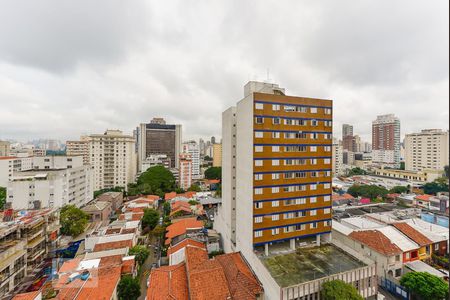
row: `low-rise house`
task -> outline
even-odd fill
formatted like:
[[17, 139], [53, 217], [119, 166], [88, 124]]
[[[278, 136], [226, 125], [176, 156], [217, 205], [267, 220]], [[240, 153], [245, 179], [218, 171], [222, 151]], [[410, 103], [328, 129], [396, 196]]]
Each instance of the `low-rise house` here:
[[174, 220], [174, 223], [170, 225], [166, 228], [166, 239], [165, 244], [170, 245], [174, 244], [184, 239], [188, 233], [193, 233], [203, 231], [204, 225], [202, 221], [198, 221], [196, 217], [191, 218], [187, 218], [176, 220]]
[[433, 245], [432, 248], [432, 252], [441, 256], [448, 255], [449, 251], [449, 245], [448, 247], [449, 239], [449, 233], [448, 228], [434, 224], [429, 223], [418, 218], [409, 219], [405, 220], [406, 223], [432, 241]]
[[333, 206], [339, 206], [344, 205], [355, 204], [357, 203], [357, 199], [351, 195], [347, 193], [342, 194], [344, 195], [334, 194], [332, 196], [332, 200]]
[[391, 224], [403, 234], [420, 246], [418, 253], [419, 253], [419, 259], [422, 260], [430, 258], [432, 251], [433, 242], [424, 235], [412, 227], [408, 224], [404, 222], [400, 222], [396, 223]]
[[89, 215], [91, 223], [92, 222], [101, 222], [108, 221], [111, 216], [113, 211], [111, 202], [105, 201], [95, 201], [82, 208], [83, 211]]
[[419, 195], [415, 196], [413, 205], [414, 205], [421, 208], [429, 208], [430, 206], [430, 200], [432, 197], [432, 195], [429, 195], [425, 194], [423, 195]]
[[171, 265], [155, 269], [151, 272], [149, 286], [147, 293], [147, 300], [174, 299], [181, 300], [232, 299], [249, 300], [263, 299], [263, 289], [261, 284], [258, 279], [240, 253], [233, 253], [216, 256], [214, 259], [208, 259], [208, 255], [205, 246], [193, 241], [187, 239], [180, 244], [172, 248], [177, 257], [178, 264], [175, 264], [174, 257]]
[[124, 199], [123, 198], [123, 193], [121, 192], [106, 192], [97, 197], [97, 200], [100, 201], [106, 201], [111, 203], [111, 208], [114, 212], [115, 211], [121, 207], [123, 203]]

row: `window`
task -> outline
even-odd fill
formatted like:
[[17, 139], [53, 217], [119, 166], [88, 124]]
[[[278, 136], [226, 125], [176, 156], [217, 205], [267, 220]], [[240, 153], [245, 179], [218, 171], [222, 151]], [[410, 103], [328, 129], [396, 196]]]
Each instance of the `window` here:
[[310, 109], [310, 113], [317, 113], [317, 107], [311, 107]]
[[263, 146], [255, 146], [255, 152], [263, 152]]
[[327, 226], [325, 227], [329, 226], [328, 227], [331, 226], [331, 220], [326, 220], [328, 221], [324, 221], [324, 226]]
[[331, 164], [331, 159], [327, 158], [324, 159], [324, 164]]
[[310, 211], [309, 215], [312, 216], [316, 216], [317, 215], [317, 211], [315, 210], [310, 210]]
[[263, 174], [255, 174], [254, 177], [255, 180], [263, 180]]
[[325, 183], [324, 185], [324, 189], [328, 189], [332, 186], [328, 183]]
[[256, 210], [257, 209], [262, 209], [263, 207], [263, 203], [262, 202], [258, 202], [254, 204]]
[[278, 207], [279, 205], [279, 201], [272, 201], [272, 207]]
[[311, 139], [318, 139], [318, 136], [320, 136], [316, 133], [311, 133], [310, 136]]
[[279, 179], [280, 175], [279, 173], [273, 173], [272, 175], [272, 179], [275, 180]]
[[284, 110], [287, 112], [292, 112], [296, 110], [296, 107], [294, 106], [288, 105], [284, 105]]
[[279, 160], [272, 160], [272, 166], [279, 166]]
[[311, 177], [319, 177], [319, 172], [313, 171], [311, 172], [310, 173]]
[[331, 212], [330, 209], [331, 208], [326, 208], [323, 210], [324, 214], [329, 214]]
[[279, 125], [281, 123], [281, 119], [277, 117], [274, 117], [273, 120], [273, 124], [275, 125]]
[[324, 146], [324, 151], [326, 152], [330, 152], [332, 149], [332, 147], [330, 146]]
[[279, 187], [272, 187], [272, 193], [279, 193]]
[[272, 138], [276, 138], [276, 139], [280, 138], [280, 132], [272, 132]]
[[274, 214], [276, 215], [272, 215], [272, 221], [278, 221], [279, 219], [279, 214]]
[[285, 152], [305, 152], [306, 150], [306, 146], [285, 146]]
[[288, 226], [284, 228], [284, 232], [286, 233], [293, 232], [295, 227], [293, 226]]
[[301, 231], [306, 229], [306, 228], [305, 224], [300, 224], [302, 225], [296, 225], [295, 228], [296, 231]]
[[316, 203], [317, 201], [317, 197], [310, 197], [310, 203]]
[[317, 146], [310, 146], [310, 151], [312, 152], [316, 152], [317, 150]]
[[259, 131], [256, 131], [255, 134], [255, 138], [263, 138], [263, 132]]
[[272, 152], [279, 152], [280, 151], [280, 147], [278, 146], [272, 146]]
[[255, 103], [255, 109], [262, 110], [264, 108], [264, 104], [262, 103]]
[[318, 228], [317, 222], [313, 222], [315, 223], [311, 223], [310, 226], [311, 229], [315, 229]]
[[279, 233], [279, 228], [274, 228], [276, 229], [272, 229], [272, 235], [278, 235]]
[[263, 166], [263, 160], [256, 160], [254, 161], [255, 165], [256, 166]]
[[332, 121], [324, 121], [324, 125], [327, 127], [331, 127], [332, 125]]
[[331, 198], [328, 194], [327, 196], [324, 196], [323, 200], [324, 198], [324, 202], [328, 202], [332, 199]]
[[255, 217], [254, 220], [255, 223], [262, 223], [263, 219], [263, 217], [261, 216], [257, 216], [259, 217]]
[[317, 185], [315, 184], [311, 184], [310, 186], [310, 190], [316, 190], [317, 189]]
[[408, 252], [406, 253], [405, 254], [406, 259], [410, 259], [410, 253]]
[[254, 191], [255, 195], [259, 195], [263, 193], [263, 189], [261, 188], [255, 188]]
[[279, 111], [280, 109], [280, 105], [278, 104], [273, 104], [272, 106], [272, 110], [275, 111]]
[[325, 114], [331, 114], [332, 110], [329, 108], [325, 108], [324, 111]]
[[330, 177], [331, 175], [331, 171], [325, 171], [325, 175], [323, 176], [327, 177]]
[[402, 271], [401, 268], [399, 268], [395, 270], [395, 277], [400, 277], [402, 275]]
[[395, 257], [395, 261], [398, 262], [400, 262], [400, 255], [396, 255]]
[[311, 126], [318, 126], [318, 121], [316, 120], [311, 120]]
[[437, 251], [439, 250], [439, 243], [435, 243], [434, 246], [434, 250]]
[[255, 119], [255, 123], [258, 124], [263, 124], [264, 122], [264, 118], [262, 117], [256, 117]]
[[262, 237], [263, 233], [263, 231], [261, 230], [256, 230], [258, 231], [254, 231], [254, 237], [257, 238]]

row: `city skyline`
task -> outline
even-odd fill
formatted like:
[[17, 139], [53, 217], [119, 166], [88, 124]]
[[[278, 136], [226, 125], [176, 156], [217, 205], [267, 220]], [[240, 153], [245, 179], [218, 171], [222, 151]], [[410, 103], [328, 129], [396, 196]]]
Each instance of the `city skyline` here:
[[[239, 3], [239, 10], [235, 9], [235, 2], [206, 5], [178, 3], [172, 5], [138, 1], [126, 5], [127, 15], [123, 14], [125, 4], [102, 1], [83, 6], [77, 2], [56, 4], [45, 1], [33, 4], [32, 9], [24, 9], [19, 1], [9, 1], [0, 15], [5, 25], [0, 30], [0, 39], [9, 43], [0, 43], [0, 139], [28, 140], [37, 138], [76, 139], [81, 135], [108, 129], [119, 129], [129, 134], [138, 123], [150, 121], [152, 117], [164, 117], [169, 123], [185, 125], [183, 135], [187, 140], [210, 136], [220, 137], [220, 113], [243, 95], [240, 86], [251, 80], [268, 80], [289, 87], [286, 94], [331, 99], [335, 101], [335, 137], [340, 136], [342, 123], [353, 124], [355, 133], [370, 142], [371, 122], [377, 115], [394, 113], [402, 122], [401, 136], [429, 128], [447, 129], [448, 115], [448, 2], [435, 2], [433, 6], [425, 2], [370, 2], [348, 5], [329, 2], [325, 3], [255, 6], [250, 3]], [[48, 14], [48, 5], [55, 5], [60, 14]], [[384, 16], [383, 23], [378, 22], [380, 13]], [[272, 36], [273, 42], [267, 44], [267, 36]], [[251, 17], [253, 21], [249, 27], [247, 20]]]

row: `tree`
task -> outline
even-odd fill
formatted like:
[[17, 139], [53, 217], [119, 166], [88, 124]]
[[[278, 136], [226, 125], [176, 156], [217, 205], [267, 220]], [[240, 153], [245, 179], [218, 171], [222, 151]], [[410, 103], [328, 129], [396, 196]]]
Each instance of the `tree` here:
[[356, 168], [352, 168], [350, 171], [349, 170], [347, 175], [349, 176], [362, 175], [366, 175], [367, 173], [366, 171], [358, 167], [354, 167]]
[[135, 255], [135, 259], [138, 263], [138, 264], [142, 266], [145, 262], [145, 261], [148, 257], [150, 253], [150, 251], [144, 246], [140, 245], [136, 245], [129, 249], [129, 255]]
[[401, 161], [403, 162], [400, 162], [400, 170], [405, 170], [405, 162]]
[[205, 172], [205, 178], [210, 179], [221, 179], [221, 167], [209, 167]]
[[449, 186], [446, 178], [439, 178], [435, 180], [435, 181], [427, 183], [423, 186], [423, 190], [425, 194], [432, 194], [434, 195], [438, 193], [439, 192], [448, 192], [449, 188]]
[[166, 201], [167, 202], [164, 202], [163, 206], [163, 210], [164, 216], [168, 216], [169, 215], [171, 211], [171, 207], [170, 202]]
[[6, 188], [4, 187], [0, 187], [0, 210], [3, 210], [4, 208], [4, 206], [6, 202]]
[[409, 191], [409, 188], [405, 186], [395, 186], [389, 190], [389, 193], [395, 193], [399, 194], [406, 193]]
[[448, 293], [448, 285], [443, 280], [436, 276], [426, 272], [410, 272], [402, 276], [400, 280], [400, 284], [408, 289], [417, 296], [421, 299], [447, 299], [449, 294]]
[[385, 198], [388, 193], [388, 191], [386, 188], [374, 185], [364, 185], [354, 184], [346, 191], [350, 194], [355, 197], [367, 197], [365, 198], [375, 199], [379, 197]]
[[137, 181], [137, 185], [140, 191], [144, 194], [142, 191], [147, 190], [159, 195], [159, 196], [163, 196], [164, 193], [173, 191], [175, 188], [175, 178], [171, 172], [163, 166], [154, 166], [149, 168], [143, 173], [139, 177]]
[[188, 188], [188, 191], [201, 192], [201, 189], [199, 185], [194, 184], [192, 185]]
[[142, 223], [142, 229], [148, 228], [149, 230], [153, 230], [158, 223], [159, 217], [159, 212], [154, 209], [148, 208], [144, 210], [144, 214], [141, 221]]
[[213, 157], [212, 159], [211, 157], [207, 155], [204, 157], [204, 161], [213, 161]]
[[321, 298], [325, 300], [339, 300], [343, 299], [350, 300], [362, 300], [364, 299], [358, 292], [356, 288], [352, 285], [345, 282], [341, 280], [334, 280], [326, 282], [322, 285], [321, 294]]
[[187, 202], [191, 205], [195, 205], [200, 204], [200, 202], [193, 200], [191, 200]]
[[152, 233], [154, 236], [161, 236], [164, 232], [165, 234], [166, 228], [166, 227], [158, 224], [153, 230]]
[[74, 205], [66, 205], [61, 208], [60, 215], [61, 233], [67, 235], [76, 236], [82, 233], [88, 223], [89, 217], [85, 212], [78, 208]]
[[129, 275], [124, 275], [121, 279], [118, 285], [118, 296], [119, 300], [137, 300], [141, 294], [139, 282], [137, 278], [133, 278], [133, 277]]

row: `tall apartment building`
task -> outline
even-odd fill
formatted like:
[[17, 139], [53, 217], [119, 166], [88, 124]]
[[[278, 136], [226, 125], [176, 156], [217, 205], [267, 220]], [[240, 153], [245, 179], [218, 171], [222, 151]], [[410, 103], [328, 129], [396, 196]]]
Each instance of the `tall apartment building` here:
[[66, 141], [66, 155], [69, 156], [82, 156], [83, 158], [83, 164], [88, 165], [90, 164], [89, 149], [89, 140], [87, 136], [82, 136], [79, 141]]
[[341, 143], [337, 139], [333, 139], [332, 152], [332, 162], [333, 162], [332, 166], [332, 170], [333, 176], [338, 176], [342, 174], [343, 170], [343, 165], [342, 167], [343, 161], [343, 148]]
[[10, 143], [6, 141], [0, 141], [0, 157], [5, 157], [10, 155]]
[[246, 254], [253, 253], [254, 247], [263, 247], [268, 254], [269, 245], [280, 242], [288, 242], [292, 248], [312, 238], [319, 244], [321, 239], [328, 240], [331, 229], [331, 182], [332, 160], [332, 101], [309, 98], [286, 96], [283, 89], [274, 84], [255, 82], [249, 82], [244, 89], [245, 97], [238, 103], [236, 108], [231, 108], [223, 113], [223, 177], [222, 188], [223, 204], [221, 211], [223, 222], [232, 225], [222, 231], [230, 231], [225, 236], [235, 236], [235, 245], [225, 245], [225, 250], [236, 249]]
[[190, 141], [183, 143], [182, 150], [183, 153], [187, 153], [190, 154], [192, 163], [192, 178], [197, 179], [201, 178], [200, 165], [200, 152], [199, 145], [194, 141]]
[[400, 120], [392, 114], [385, 115], [377, 116], [377, 119], [372, 122], [372, 155], [373, 163], [382, 166], [386, 166], [394, 168], [400, 168]]
[[128, 184], [135, 181], [136, 173], [136, 164], [135, 141], [133, 136], [123, 134], [121, 130], [107, 130], [102, 134], [95, 134], [89, 135], [89, 151], [90, 163], [94, 172], [94, 184], [95, 190], [110, 188], [118, 186], [126, 188]]
[[141, 163], [149, 156], [153, 154], [166, 154], [171, 160], [171, 168], [179, 168], [179, 155], [181, 151], [182, 143], [182, 129], [181, 125], [174, 125], [166, 124], [166, 121], [162, 118], [155, 118], [149, 123], [141, 123], [136, 129], [136, 130], [138, 161], [138, 167], [139, 171], [142, 171]]
[[193, 169], [192, 158], [191, 154], [187, 153], [180, 153], [180, 157], [179, 158], [180, 162], [179, 173], [179, 185], [181, 189], [187, 190], [192, 184], [192, 177]]
[[93, 199], [93, 174], [92, 169], [88, 166], [83, 165], [82, 157], [52, 156], [54, 157], [37, 157], [33, 158], [33, 169], [26, 171], [16, 172], [7, 185], [7, 194], [6, 207], [16, 209], [59, 208], [67, 204], [72, 204], [81, 207]]
[[342, 127], [342, 139], [344, 139], [344, 137], [349, 136], [353, 136], [353, 125], [347, 124], [343, 124]]
[[213, 144], [213, 167], [221, 167], [222, 163], [222, 144]]
[[6, 187], [8, 183], [14, 176], [15, 172], [19, 172], [33, 169], [33, 157], [24, 156], [26, 157], [19, 157], [7, 156], [5, 157], [0, 157], [0, 187]]
[[419, 133], [406, 134], [404, 142], [405, 148], [405, 169], [414, 171], [433, 170], [443, 170], [445, 165], [449, 165], [449, 131], [444, 131], [440, 129], [429, 129], [427, 130], [423, 130]]

